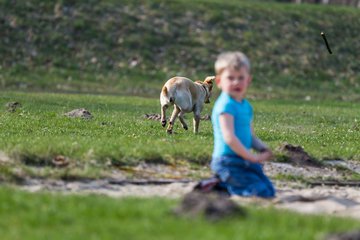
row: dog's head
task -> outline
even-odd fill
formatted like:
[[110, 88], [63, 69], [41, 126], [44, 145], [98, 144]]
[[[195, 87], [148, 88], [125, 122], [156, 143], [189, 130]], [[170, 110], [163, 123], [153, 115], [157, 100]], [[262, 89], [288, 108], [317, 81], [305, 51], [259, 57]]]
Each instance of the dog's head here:
[[210, 99], [213, 86], [213, 81], [215, 80], [215, 76], [207, 76], [203, 82], [203, 83], [208, 90], [208, 93], [205, 99], [205, 103], [210, 103]]

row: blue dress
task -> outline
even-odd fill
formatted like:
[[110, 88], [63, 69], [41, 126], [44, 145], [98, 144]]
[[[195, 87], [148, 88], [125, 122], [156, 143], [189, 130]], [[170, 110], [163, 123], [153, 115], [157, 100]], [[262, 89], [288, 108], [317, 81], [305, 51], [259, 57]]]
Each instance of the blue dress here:
[[252, 107], [248, 101], [244, 99], [240, 102], [235, 100], [223, 91], [215, 103], [211, 116], [214, 133], [214, 151], [212, 156], [211, 167], [212, 171], [219, 177], [222, 182], [222, 184], [230, 194], [244, 196], [255, 196], [268, 198], [275, 196], [275, 190], [272, 183], [264, 173], [262, 164], [251, 162], [243, 159], [234, 152], [225, 142], [220, 129], [219, 116], [224, 113], [231, 114], [234, 118], [234, 128], [235, 134], [247, 150], [250, 150], [252, 140], [251, 125], [253, 117], [253, 112]]

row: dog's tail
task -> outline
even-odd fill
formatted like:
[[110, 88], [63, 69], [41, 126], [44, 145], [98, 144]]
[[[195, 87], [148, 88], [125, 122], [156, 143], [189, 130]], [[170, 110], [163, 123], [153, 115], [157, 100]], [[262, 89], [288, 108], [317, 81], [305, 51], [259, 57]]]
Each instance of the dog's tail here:
[[169, 96], [169, 92], [167, 87], [165, 85], [162, 89], [162, 95], [166, 98], [167, 98], [170, 103], [174, 103], [175, 100], [173, 96]]

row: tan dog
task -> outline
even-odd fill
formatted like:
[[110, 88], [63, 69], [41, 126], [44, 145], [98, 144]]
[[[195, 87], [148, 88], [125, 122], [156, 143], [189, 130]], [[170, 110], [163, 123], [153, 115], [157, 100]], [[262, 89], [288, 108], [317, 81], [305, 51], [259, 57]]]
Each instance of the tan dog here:
[[192, 112], [194, 113], [193, 123], [194, 127], [194, 133], [197, 133], [199, 128], [200, 116], [204, 103], [210, 103], [211, 91], [212, 91], [214, 76], [208, 76], [203, 82], [199, 81], [194, 82], [187, 78], [183, 77], [174, 77], [168, 80], [163, 87], [160, 95], [161, 111], [161, 122], [163, 127], [167, 126], [166, 125], [166, 110], [170, 105], [174, 105], [174, 109], [171, 116], [167, 130], [167, 132], [171, 134], [173, 130], [174, 122], [178, 116], [183, 127], [186, 131], [188, 127], [184, 120], [183, 116], [185, 113]]

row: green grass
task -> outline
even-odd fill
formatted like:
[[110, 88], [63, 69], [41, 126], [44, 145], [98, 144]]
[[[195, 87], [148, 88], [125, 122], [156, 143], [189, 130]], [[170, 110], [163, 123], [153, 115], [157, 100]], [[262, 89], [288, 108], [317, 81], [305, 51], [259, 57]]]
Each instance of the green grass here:
[[[88, 95], [64, 94], [2, 92], [0, 99], [0, 107], [10, 101], [19, 101], [23, 106], [14, 113], [6, 112], [4, 106], [0, 112], [0, 149], [6, 152], [19, 163], [37, 166], [50, 166], [52, 158], [58, 155], [64, 155], [70, 158], [74, 166], [82, 166], [80, 172], [84, 171], [91, 175], [98, 175], [101, 170], [108, 170], [108, 166], [133, 165], [142, 162], [163, 163], [174, 164], [185, 161], [202, 165], [210, 162], [213, 146], [213, 137], [211, 121], [201, 121], [200, 126], [200, 132], [197, 136], [190, 131], [183, 130], [178, 121], [175, 126], [175, 134], [169, 136], [157, 121], [145, 119], [143, 114], [150, 113], [160, 113], [159, 99], [136, 97]], [[359, 116], [360, 112], [358, 104], [347, 102], [326, 101], [270, 100], [251, 100], [255, 111], [254, 123], [256, 134], [275, 150], [286, 142], [295, 145], [301, 145], [309, 154], [318, 159], [343, 159], [360, 160], [360, 152], [356, 141], [360, 138]], [[95, 118], [88, 120], [67, 118], [63, 114], [73, 109], [82, 107], [87, 108]], [[68, 169], [58, 170], [50, 168], [41, 173], [45, 175], [70, 174]], [[206, 105], [203, 114], [210, 114], [214, 100], [211, 105]], [[192, 114], [187, 114], [185, 120], [192, 126]]]
[[[279, 97], [279, 93], [295, 95], [303, 97], [310, 93], [312, 97], [328, 97], [330, 91], [338, 97], [348, 100], [358, 100], [360, 90], [357, 59], [360, 45], [355, 36], [359, 35], [360, 14], [357, 9], [334, 6], [285, 4], [270, 2], [201, 0], [103, 1], [73, 1], [67, 0], [55, 2], [38, 0], [10, 3], [5, 0], [0, 0], [0, 27], [3, 31], [0, 41], [0, 85], [1, 89], [79, 92], [115, 93], [157, 96], [162, 83], [167, 79], [175, 75], [183, 75], [196, 80], [213, 74], [213, 63], [220, 52], [231, 50], [242, 50], [251, 58], [254, 76], [254, 85], [258, 91], [272, 97]], [[326, 33], [333, 52], [329, 55], [320, 34], [321, 30]], [[267, 94], [266, 88], [271, 88], [277, 94]], [[133, 59], [139, 63], [132, 65]]]
[[93, 195], [83, 196], [42, 193], [32, 194], [8, 188], [0, 187], [0, 215], [0, 227], [2, 239], [104, 239], [229, 239], [314, 239], [326, 233], [344, 231], [359, 228], [359, 222], [355, 220], [325, 216], [315, 216], [303, 215], [271, 209], [247, 208], [248, 218], [234, 218], [213, 223], [208, 222], [201, 218], [186, 219], [174, 217], [171, 213], [171, 209], [178, 205], [178, 201], [157, 198], [149, 199], [141, 199], [131, 198], [115, 199], [107, 197]]
[[[143, 161], [173, 164], [189, 162], [199, 167], [210, 162], [213, 144], [211, 123], [207, 121], [200, 123], [200, 134], [196, 135], [183, 131], [177, 123], [174, 136], [168, 136], [158, 122], [143, 119], [144, 113], [159, 113], [158, 91], [166, 79], [175, 75], [183, 75], [195, 80], [213, 74], [213, 63], [220, 52], [228, 50], [242, 50], [251, 58], [254, 77], [253, 86], [249, 91], [255, 111], [255, 128], [258, 135], [274, 149], [286, 142], [304, 147], [306, 151], [318, 159], [327, 158], [360, 159], [360, 151], [357, 145], [360, 130], [359, 121], [359, 67], [356, 54], [360, 48], [360, 43], [354, 36], [359, 35], [359, 10], [342, 7], [285, 4], [244, 1], [198, 0], [106, 1], [64, 0], [55, 2], [35, 0], [25, 2], [0, 0], [0, 89], [0, 150], [10, 155], [12, 161], [6, 163], [0, 162], [0, 182], [20, 181], [27, 176], [62, 178], [94, 178], [105, 176], [119, 165], [133, 165]], [[249, 209], [250, 218], [211, 224], [199, 219], [186, 220], [175, 218], [168, 213], [177, 201], [162, 199], [113, 199], [101, 196], [64, 196], [46, 193], [32, 194], [0, 187], [0, 225], [1, 239], [239, 239], [313, 239], [322, 233], [358, 228], [360, 223], [351, 220], [325, 217], [310, 217], [272, 210]], [[92, 120], [68, 119], [63, 113], [79, 107], [87, 108], [94, 116]], [[70, 166], [63, 168], [51, 167], [51, 159], [58, 155], [64, 155], [70, 158]], [[24, 106], [14, 113], [6, 112], [3, 106], [8, 101], [19, 101]], [[320, 36], [320, 31], [325, 31], [334, 54], [329, 55]], [[104, 93], [113, 95], [62, 94], [38, 93], [42, 91], [77, 93]], [[206, 105], [203, 114], [210, 114], [212, 105]], [[304, 96], [310, 96], [312, 101], [304, 101]], [[191, 114], [186, 119], [191, 124]], [[301, 229], [301, 235], [293, 229]]]

